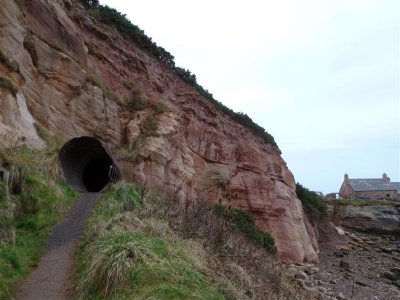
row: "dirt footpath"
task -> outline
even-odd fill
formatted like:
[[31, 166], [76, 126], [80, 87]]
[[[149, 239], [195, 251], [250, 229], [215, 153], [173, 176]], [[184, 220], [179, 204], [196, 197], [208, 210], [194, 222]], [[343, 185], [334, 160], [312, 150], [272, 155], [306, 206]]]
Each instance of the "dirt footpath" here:
[[16, 298], [18, 300], [32, 300], [69, 299], [73, 282], [73, 267], [74, 261], [73, 256], [76, 245], [83, 232], [85, 222], [100, 197], [101, 193], [82, 193], [71, 207], [67, 215], [59, 224], [55, 226], [50, 235], [46, 251], [39, 263], [37, 268], [33, 271], [25, 282], [21, 286]]

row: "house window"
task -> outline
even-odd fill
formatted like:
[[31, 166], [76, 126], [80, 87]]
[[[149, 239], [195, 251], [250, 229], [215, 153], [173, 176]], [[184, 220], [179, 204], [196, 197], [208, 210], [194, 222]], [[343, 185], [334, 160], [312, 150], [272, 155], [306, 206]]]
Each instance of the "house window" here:
[[389, 198], [390, 198], [390, 194], [386, 194], [386, 197]]

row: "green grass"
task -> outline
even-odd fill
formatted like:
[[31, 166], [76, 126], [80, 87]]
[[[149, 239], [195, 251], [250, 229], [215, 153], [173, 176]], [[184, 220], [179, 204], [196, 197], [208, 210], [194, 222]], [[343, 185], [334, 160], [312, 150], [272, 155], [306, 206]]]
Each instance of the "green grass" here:
[[[77, 297], [81, 299], [224, 299], [222, 291], [214, 284], [201, 264], [193, 255], [187, 242], [174, 236], [167, 222], [155, 219], [150, 216], [139, 216], [145, 207], [141, 202], [139, 193], [135, 185], [121, 183], [108, 190], [97, 205], [94, 212], [89, 221], [77, 260], [78, 262]], [[150, 202], [146, 204], [147, 209], [154, 208]]]
[[36, 265], [46, 245], [50, 229], [65, 213], [72, 202], [76, 197], [77, 193], [55, 176], [51, 176], [49, 170], [52, 166], [48, 165], [51, 161], [45, 160], [46, 156], [42, 153], [30, 150], [25, 147], [19, 147], [7, 152], [2, 150], [1, 160], [3, 164], [10, 166], [24, 166], [26, 178], [22, 181], [22, 193], [8, 195], [1, 188], [0, 197], [0, 216], [0, 229], [12, 229], [15, 233], [15, 240], [0, 243], [0, 299], [12, 299], [19, 281], [27, 276]]
[[[185, 256], [184, 243], [170, 244], [165, 240], [139, 232], [129, 232], [119, 231], [102, 235], [88, 247], [83, 264], [90, 266], [82, 277], [81, 289], [88, 291], [83, 298], [113, 299], [117, 298], [136, 299], [150, 298], [157, 299], [222, 299], [221, 295], [216, 288], [212, 286], [207, 276], [198, 271]], [[95, 253], [98, 255], [91, 259]]]
[[254, 217], [248, 212], [241, 209], [233, 208], [229, 208], [225, 206], [220, 204], [214, 205], [214, 210], [217, 215], [222, 216], [227, 219], [231, 221], [244, 235], [258, 245], [264, 248], [272, 253], [276, 253], [277, 249], [276, 250], [275, 242], [272, 236], [268, 232], [264, 232], [257, 227]]
[[348, 205], [360, 207], [368, 206], [381, 205], [391, 206], [396, 207], [400, 207], [400, 203], [399, 202], [395, 202], [384, 200], [375, 200], [357, 199], [339, 199], [341, 200], [336, 200], [331, 202], [340, 205]]
[[326, 205], [322, 199], [319, 195], [302, 186], [301, 184], [297, 183], [296, 186], [296, 193], [298, 198], [300, 199], [304, 209], [308, 216], [314, 221], [320, 218], [324, 218], [327, 214], [327, 209]]
[[296, 283], [291, 280], [286, 280], [275, 256], [268, 249], [275, 251], [273, 239], [257, 228], [253, 217], [247, 212], [222, 206], [212, 206], [187, 202], [168, 189], [151, 187], [146, 183], [135, 185], [121, 182], [108, 188], [96, 206], [86, 225], [85, 232], [76, 257], [76, 269], [75, 299], [246, 299], [250, 296], [255, 299], [314, 299], [309, 295], [300, 291]]

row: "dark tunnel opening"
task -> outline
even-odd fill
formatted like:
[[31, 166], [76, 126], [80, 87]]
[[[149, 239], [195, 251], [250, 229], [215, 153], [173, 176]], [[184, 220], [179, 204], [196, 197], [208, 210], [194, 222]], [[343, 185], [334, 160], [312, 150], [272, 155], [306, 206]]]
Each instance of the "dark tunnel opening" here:
[[109, 169], [113, 162], [109, 159], [103, 158], [98, 158], [88, 163], [86, 167], [84, 168], [82, 176], [83, 183], [86, 188], [88, 192], [97, 192], [101, 190], [109, 181], [108, 174]]
[[63, 146], [59, 153], [59, 157], [66, 182], [81, 192], [100, 192], [110, 181], [114, 182], [120, 179], [120, 172], [108, 148], [98, 139], [91, 137], [84, 136], [84, 137], [73, 138]]

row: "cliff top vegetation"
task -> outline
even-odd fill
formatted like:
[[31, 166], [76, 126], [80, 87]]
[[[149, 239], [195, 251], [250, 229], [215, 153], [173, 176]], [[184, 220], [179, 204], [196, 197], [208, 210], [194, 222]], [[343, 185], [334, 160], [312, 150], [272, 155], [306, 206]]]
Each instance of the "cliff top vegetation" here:
[[265, 143], [270, 144], [278, 148], [273, 136], [268, 133], [265, 129], [257, 124], [245, 113], [236, 112], [229, 108], [219, 101], [215, 99], [211, 93], [200, 85], [197, 81], [196, 75], [192, 73], [188, 70], [175, 65], [174, 56], [162, 47], [157, 45], [151, 38], [146, 35], [144, 31], [130, 21], [125, 15], [118, 11], [105, 5], [100, 5], [97, 0], [82, 0], [83, 5], [88, 9], [92, 16], [104, 24], [115, 27], [123, 37], [132, 42], [140, 48], [148, 53], [174, 72], [184, 81], [195, 88], [198, 93], [210, 102], [219, 110], [240, 124], [246, 127], [254, 134], [262, 139]]

